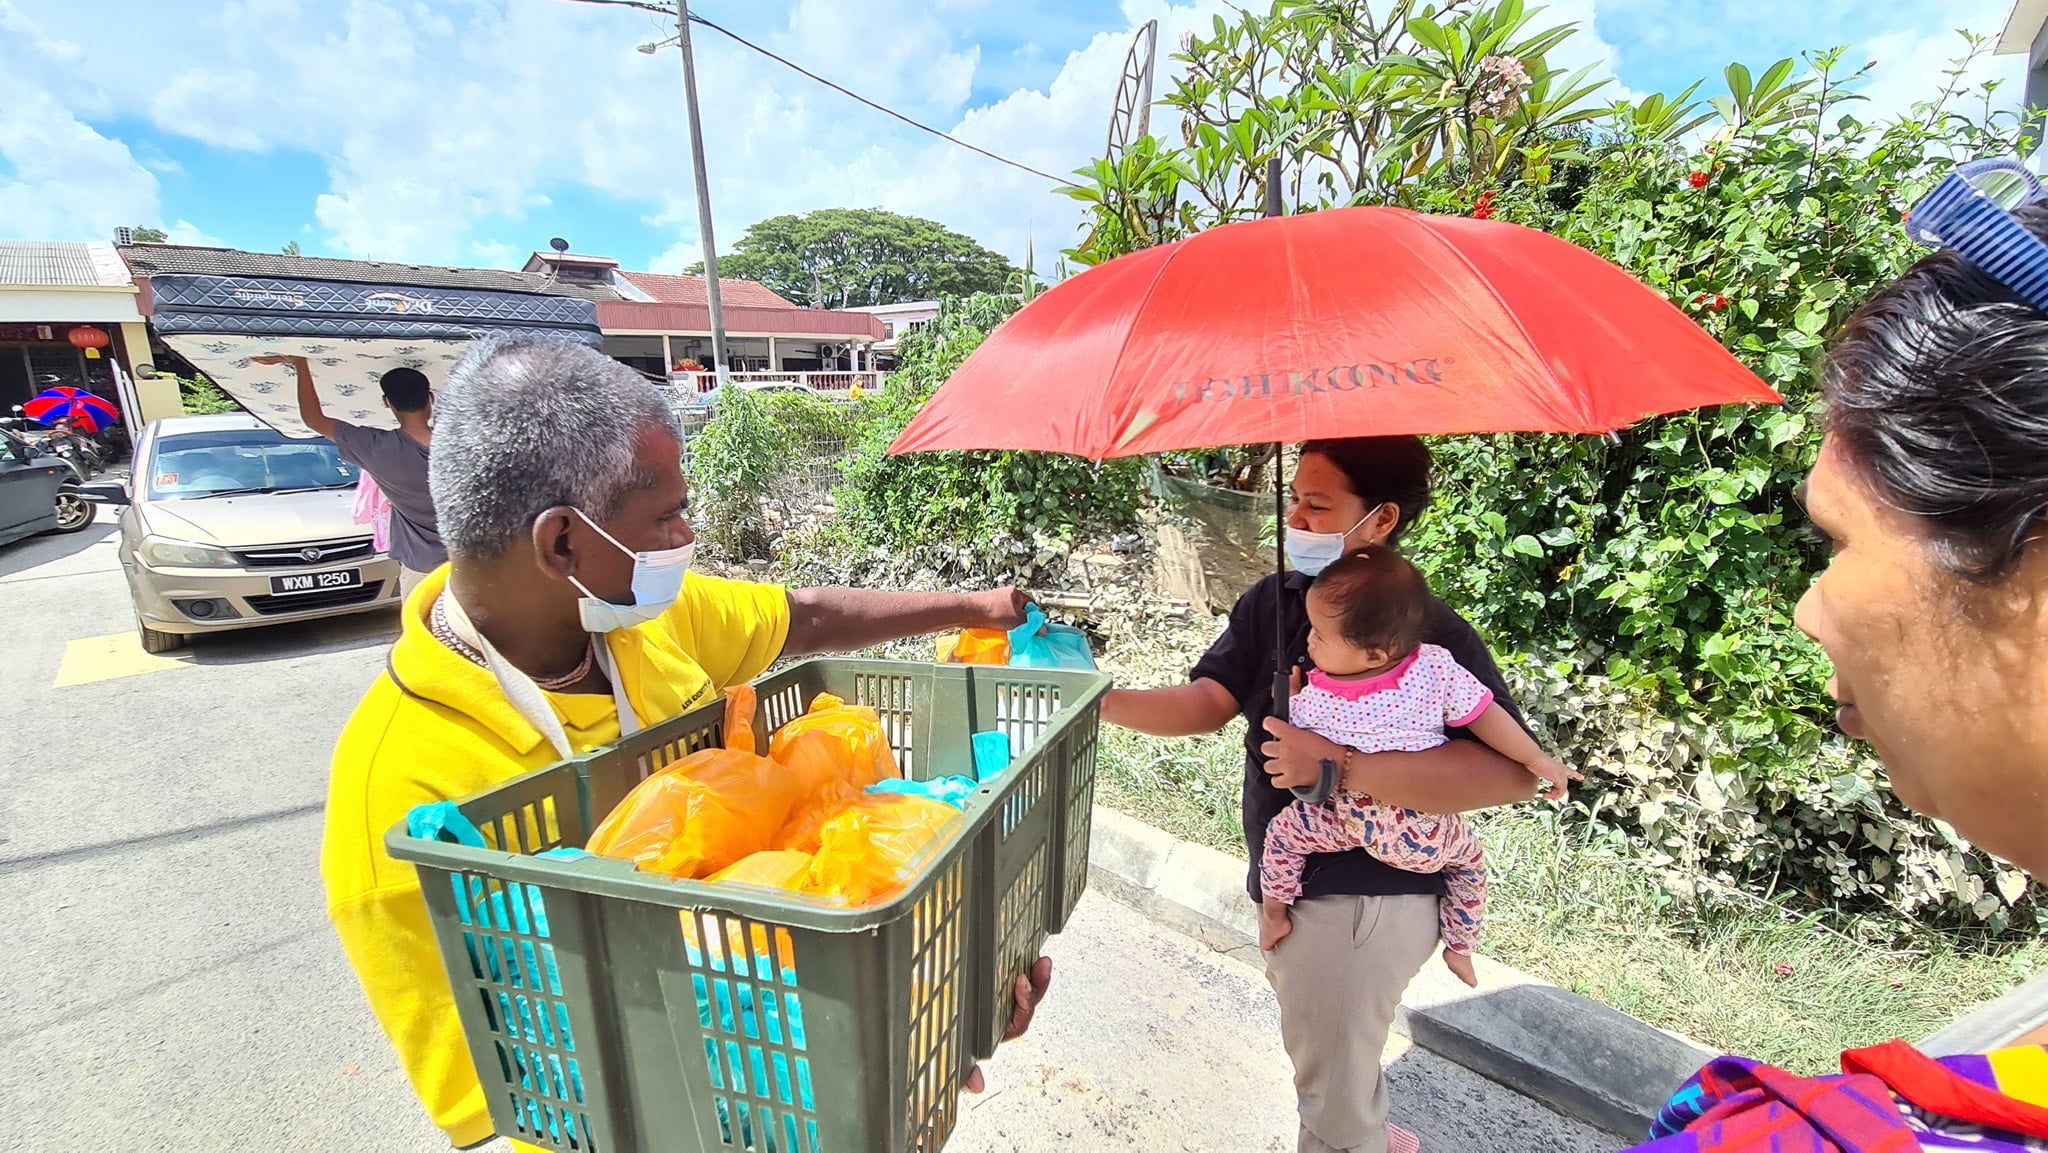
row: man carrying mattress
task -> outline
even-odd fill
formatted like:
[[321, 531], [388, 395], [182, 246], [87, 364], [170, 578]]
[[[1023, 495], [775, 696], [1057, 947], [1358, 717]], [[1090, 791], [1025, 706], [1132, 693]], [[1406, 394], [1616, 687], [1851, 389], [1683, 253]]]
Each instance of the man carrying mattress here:
[[324, 413], [307, 357], [267, 355], [250, 358], [252, 363], [290, 366], [296, 373], [300, 419], [312, 431], [334, 442], [342, 458], [367, 472], [392, 506], [390, 552], [401, 567], [401, 592], [407, 595], [431, 572], [447, 561], [428, 482], [433, 397], [428, 378], [417, 369], [402, 367], [385, 372], [379, 380], [385, 403], [399, 423], [396, 430], [361, 426], [335, 419]]
[[[321, 865], [330, 916], [373, 1009], [429, 1114], [458, 1147], [485, 1140], [493, 1132], [415, 871], [387, 856], [382, 837], [417, 804], [459, 798], [717, 700], [725, 685], [752, 680], [783, 656], [859, 650], [894, 638], [968, 627], [1009, 629], [1025, 621], [1026, 598], [1014, 587], [973, 594], [797, 589], [720, 579], [689, 571], [694, 546], [677, 423], [663, 398], [636, 372], [579, 343], [500, 337], [477, 344], [452, 371], [439, 403], [430, 485], [451, 563], [428, 576], [404, 608], [401, 638], [339, 738], [332, 769]], [[1011, 1034], [1022, 1031], [1051, 974], [1043, 958], [1017, 987]]]

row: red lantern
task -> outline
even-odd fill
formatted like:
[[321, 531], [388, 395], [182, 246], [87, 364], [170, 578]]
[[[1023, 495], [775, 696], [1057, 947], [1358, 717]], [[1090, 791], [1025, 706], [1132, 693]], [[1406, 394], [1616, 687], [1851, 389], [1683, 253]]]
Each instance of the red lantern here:
[[68, 332], [68, 340], [74, 346], [83, 350], [88, 358], [97, 359], [100, 355], [98, 350], [106, 347], [111, 341], [106, 332], [90, 325], [73, 326]]

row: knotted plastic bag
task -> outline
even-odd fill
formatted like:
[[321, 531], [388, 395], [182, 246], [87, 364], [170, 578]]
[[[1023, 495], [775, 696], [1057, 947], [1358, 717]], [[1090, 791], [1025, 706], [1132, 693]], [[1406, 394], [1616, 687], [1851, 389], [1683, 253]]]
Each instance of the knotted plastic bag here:
[[794, 890], [800, 890], [813, 864], [813, 855], [808, 852], [785, 850], [766, 850], [749, 855], [711, 876], [710, 881], [744, 883]]
[[680, 879], [701, 879], [770, 846], [803, 793], [798, 782], [776, 762], [755, 754], [752, 721], [756, 700], [753, 687], [741, 685], [726, 689], [725, 748], [699, 751], [654, 774], [634, 788], [600, 824], [585, 844], [590, 853], [633, 860], [641, 870]]
[[784, 725], [771, 739], [768, 756], [784, 766], [805, 790], [798, 803], [809, 800], [837, 781], [859, 790], [882, 779], [901, 776], [877, 712], [870, 707], [849, 705], [830, 693], [820, 693], [805, 714]]
[[854, 905], [874, 903], [895, 894], [914, 877], [912, 860], [961, 816], [958, 810], [941, 802], [914, 796], [874, 795], [861, 797], [851, 807], [826, 821], [820, 831], [820, 845], [804, 887], [806, 893], [842, 899]]
[[845, 811], [863, 795], [863, 791], [842, 780], [828, 783], [806, 800], [799, 803], [772, 842], [774, 849], [816, 853], [820, 846], [820, 832], [827, 821]]
[[1010, 651], [1009, 664], [1014, 667], [1092, 670], [1096, 668], [1086, 634], [1081, 629], [1049, 623], [1040, 607], [1034, 604], [1027, 607], [1027, 621], [1008, 634]]

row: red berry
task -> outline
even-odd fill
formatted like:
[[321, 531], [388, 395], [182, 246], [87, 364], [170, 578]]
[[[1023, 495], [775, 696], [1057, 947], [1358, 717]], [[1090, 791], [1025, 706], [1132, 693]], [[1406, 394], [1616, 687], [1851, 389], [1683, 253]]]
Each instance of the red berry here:
[[1689, 174], [1687, 179], [1691, 187], [1697, 189], [1705, 187], [1709, 181], [1709, 174], [1703, 171], [1694, 171]]

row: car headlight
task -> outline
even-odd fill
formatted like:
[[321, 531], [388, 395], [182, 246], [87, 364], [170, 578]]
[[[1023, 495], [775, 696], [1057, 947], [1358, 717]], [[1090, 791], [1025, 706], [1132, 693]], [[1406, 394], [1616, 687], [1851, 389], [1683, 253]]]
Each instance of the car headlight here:
[[213, 546], [157, 537], [145, 537], [140, 547], [140, 553], [145, 563], [153, 567], [231, 567], [238, 564], [227, 550]]

